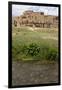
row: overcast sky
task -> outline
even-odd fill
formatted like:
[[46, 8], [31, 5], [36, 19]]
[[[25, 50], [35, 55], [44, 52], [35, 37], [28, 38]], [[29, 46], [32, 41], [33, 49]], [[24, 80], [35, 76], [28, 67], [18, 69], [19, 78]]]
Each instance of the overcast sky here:
[[27, 5], [12, 5], [12, 16], [17, 16], [22, 15], [24, 11], [29, 10], [33, 10], [35, 12], [44, 12], [44, 14], [53, 15], [58, 16], [58, 7], [52, 7], [40, 6], [33, 6], [29, 5], [31, 6]]

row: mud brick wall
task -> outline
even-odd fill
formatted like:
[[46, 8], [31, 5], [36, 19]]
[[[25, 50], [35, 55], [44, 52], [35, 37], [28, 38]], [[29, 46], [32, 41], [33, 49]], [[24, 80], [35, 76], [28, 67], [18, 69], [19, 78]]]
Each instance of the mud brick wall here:
[[15, 27], [27, 26], [34, 27], [48, 28], [53, 28], [51, 27], [56, 28], [58, 27], [58, 16], [46, 15], [45, 16], [43, 12], [36, 12], [30, 11], [26, 11], [22, 14], [24, 15], [17, 16], [12, 18], [12, 22]]

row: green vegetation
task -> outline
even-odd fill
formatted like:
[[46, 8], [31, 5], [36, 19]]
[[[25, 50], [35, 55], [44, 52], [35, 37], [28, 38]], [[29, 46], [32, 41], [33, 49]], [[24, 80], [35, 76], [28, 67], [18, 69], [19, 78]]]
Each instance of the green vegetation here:
[[58, 60], [58, 33], [56, 29], [52, 29], [44, 28], [46, 29], [37, 28], [35, 31], [35, 28], [24, 27], [18, 28], [13, 27], [12, 32], [12, 59], [15, 60], [55, 60], [53, 61]]

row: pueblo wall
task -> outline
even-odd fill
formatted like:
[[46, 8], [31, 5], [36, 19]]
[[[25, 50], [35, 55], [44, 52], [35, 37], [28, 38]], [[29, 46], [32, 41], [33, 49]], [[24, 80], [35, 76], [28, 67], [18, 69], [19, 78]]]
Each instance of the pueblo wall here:
[[43, 12], [36, 12], [30, 11], [26, 11], [22, 14], [24, 15], [14, 17], [12, 18], [12, 22], [15, 27], [27, 26], [34, 27], [48, 28], [53, 28], [51, 27], [55, 28], [58, 28], [58, 16], [46, 15], [45, 16]]

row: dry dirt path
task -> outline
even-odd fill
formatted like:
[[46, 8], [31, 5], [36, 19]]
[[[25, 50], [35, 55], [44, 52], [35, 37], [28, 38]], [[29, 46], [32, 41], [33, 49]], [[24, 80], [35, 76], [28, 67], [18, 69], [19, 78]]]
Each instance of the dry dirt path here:
[[57, 83], [58, 81], [58, 64], [57, 63], [43, 64], [39, 61], [31, 62], [33, 61], [27, 62], [13, 61], [12, 64], [12, 83], [13, 87], [15, 85], [24, 85], [37, 84], [52, 83]]

